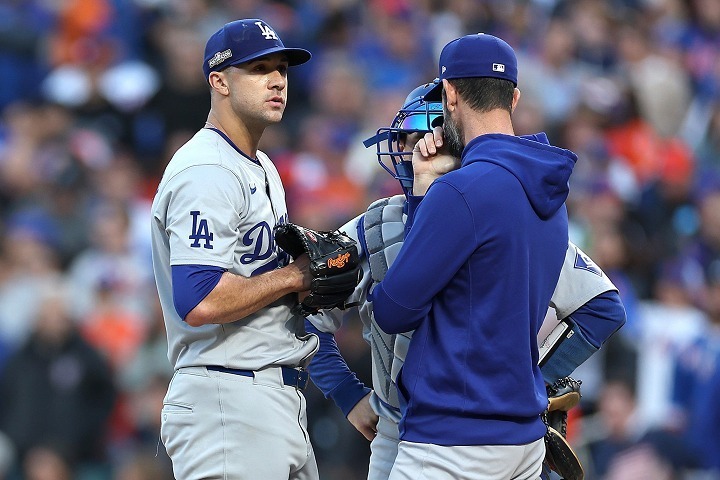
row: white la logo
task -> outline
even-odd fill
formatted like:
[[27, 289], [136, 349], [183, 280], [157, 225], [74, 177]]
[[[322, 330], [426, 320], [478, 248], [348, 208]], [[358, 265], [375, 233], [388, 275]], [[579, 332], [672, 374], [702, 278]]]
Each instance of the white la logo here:
[[260, 28], [262, 34], [266, 39], [271, 40], [271, 39], [278, 40], [278, 38], [276, 34], [270, 27], [259, 21], [254, 23]]

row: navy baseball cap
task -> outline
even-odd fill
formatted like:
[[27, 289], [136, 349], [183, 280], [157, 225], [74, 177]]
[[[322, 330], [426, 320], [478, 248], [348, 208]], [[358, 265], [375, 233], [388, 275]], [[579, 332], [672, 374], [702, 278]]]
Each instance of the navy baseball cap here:
[[441, 101], [442, 79], [485, 77], [499, 78], [510, 81], [517, 87], [517, 59], [511, 46], [501, 39], [487, 34], [480, 33], [461, 37], [446, 44], [441, 53], [439, 61], [439, 76], [440, 82], [423, 97], [425, 101]]
[[247, 62], [269, 54], [281, 52], [286, 54], [290, 66], [300, 65], [308, 61], [312, 57], [310, 52], [300, 48], [286, 48], [276, 32], [264, 21], [260, 19], [243, 19], [228, 23], [210, 37], [205, 46], [203, 69], [206, 81], [211, 71], [219, 71], [229, 66]]

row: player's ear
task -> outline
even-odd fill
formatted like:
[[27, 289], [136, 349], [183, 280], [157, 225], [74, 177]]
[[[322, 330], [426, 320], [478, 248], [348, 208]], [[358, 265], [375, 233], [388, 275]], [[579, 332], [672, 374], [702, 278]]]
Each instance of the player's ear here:
[[447, 106], [448, 111], [454, 111], [458, 101], [457, 91], [453, 84], [448, 81], [447, 79], [443, 79], [443, 90], [445, 102]]
[[208, 81], [212, 89], [223, 95], [228, 95], [229, 89], [226, 78], [223, 72], [218, 72], [214, 71], [209, 74]]
[[521, 91], [517, 88], [515, 88], [513, 94], [513, 98], [511, 108], [511, 112], [514, 112], [515, 109], [521, 96]]

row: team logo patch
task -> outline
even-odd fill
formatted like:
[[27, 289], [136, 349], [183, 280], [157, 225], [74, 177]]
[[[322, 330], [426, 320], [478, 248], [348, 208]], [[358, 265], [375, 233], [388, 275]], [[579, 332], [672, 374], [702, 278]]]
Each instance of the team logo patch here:
[[249, 185], [250, 189], [250, 193], [253, 194], [257, 191], [257, 189], [255, 183], [252, 183]]
[[275, 32], [267, 25], [262, 22], [258, 21], [259, 22], [255, 22], [255, 23], [260, 29], [265, 39], [272, 40], [278, 40], [278, 38]]
[[574, 268], [586, 270], [599, 276], [602, 276], [602, 272], [600, 268], [586, 255], [580, 251], [576, 251], [575, 261], [574, 264]]
[[208, 62], [209, 67], [213, 67], [232, 57], [232, 52], [230, 48], [221, 52], [217, 52]]
[[505, 72], [505, 64], [493, 63], [492, 68], [493, 71], [498, 72]]
[[192, 232], [188, 239], [193, 240], [189, 247], [197, 248], [201, 247], [201, 240], [204, 240], [203, 248], [208, 249], [213, 249], [212, 242], [214, 235], [209, 230], [208, 221], [205, 219], [199, 218], [200, 212], [198, 211], [191, 211], [190, 213], [193, 219]]

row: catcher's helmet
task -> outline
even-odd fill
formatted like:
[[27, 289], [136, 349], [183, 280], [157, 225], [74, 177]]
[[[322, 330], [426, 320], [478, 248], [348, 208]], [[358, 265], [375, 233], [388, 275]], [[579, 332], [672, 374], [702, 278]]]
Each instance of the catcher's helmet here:
[[[412, 159], [412, 151], [403, 151], [399, 142], [404, 139], [404, 134], [418, 132], [430, 132], [433, 127], [442, 125], [442, 104], [438, 102], [427, 102], [422, 98], [438, 84], [437, 78], [433, 82], [421, 85], [412, 90], [407, 97], [402, 107], [397, 113], [390, 127], [383, 127], [377, 130], [376, 135], [364, 141], [366, 148], [376, 144], [376, 152], [378, 161], [383, 168], [399, 181], [406, 196], [411, 192], [413, 180]], [[392, 163], [394, 172], [387, 166], [387, 156]]]

